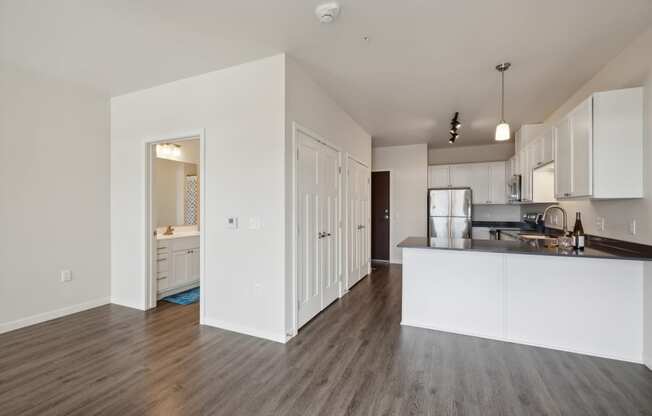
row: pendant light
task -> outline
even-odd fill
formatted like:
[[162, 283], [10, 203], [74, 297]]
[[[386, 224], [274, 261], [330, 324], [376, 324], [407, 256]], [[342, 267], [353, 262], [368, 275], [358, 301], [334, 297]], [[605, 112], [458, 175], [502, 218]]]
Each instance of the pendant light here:
[[501, 116], [500, 123], [496, 126], [495, 135], [495, 141], [506, 141], [510, 139], [510, 128], [509, 124], [505, 121], [504, 116], [504, 73], [510, 68], [511, 64], [508, 62], [496, 65], [496, 70], [500, 71], [501, 77]]

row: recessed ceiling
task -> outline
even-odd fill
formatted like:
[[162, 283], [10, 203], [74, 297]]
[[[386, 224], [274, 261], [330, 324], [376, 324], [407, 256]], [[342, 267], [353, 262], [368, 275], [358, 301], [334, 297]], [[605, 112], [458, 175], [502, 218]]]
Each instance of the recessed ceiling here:
[[506, 60], [514, 64], [506, 76], [506, 118], [514, 128], [523, 123], [540, 122], [601, 68], [652, 22], [652, 3], [648, 0], [494, 0], [420, 1], [340, 0], [341, 14], [333, 24], [318, 24], [313, 13], [318, 1], [294, 0], [186, 1], [170, 0], [98, 0], [56, 1], [0, 0], [0, 59], [3, 65], [11, 65], [82, 83], [114, 96], [283, 52], [296, 58], [343, 108], [374, 137], [374, 146], [429, 142], [430, 147], [448, 146], [449, 119], [458, 110], [463, 124], [456, 145], [489, 144], [499, 115], [499, 80], [495, 65]]

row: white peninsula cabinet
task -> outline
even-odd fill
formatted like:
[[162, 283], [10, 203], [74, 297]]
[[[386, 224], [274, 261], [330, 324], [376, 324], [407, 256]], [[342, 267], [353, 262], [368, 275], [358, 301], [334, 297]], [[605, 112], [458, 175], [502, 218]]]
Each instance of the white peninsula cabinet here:
[[595, 93], [580, 104], [553, 126], [553, 132], [556, 143], [555, 150], [555, 194], [557, 198], [593, 198], [597, 199], [636, 198], [643, 198], [643, 88], [638, 88], [627, 89]]
[[429, 166], [428, 180], [429, 188], [464, 187], [468, 187], [472, 188], [473, 204], [507, 204], [506, 185], [506, 162], [498, 161], [500, 162], [476, 163], [445, 165], [435, 165]]

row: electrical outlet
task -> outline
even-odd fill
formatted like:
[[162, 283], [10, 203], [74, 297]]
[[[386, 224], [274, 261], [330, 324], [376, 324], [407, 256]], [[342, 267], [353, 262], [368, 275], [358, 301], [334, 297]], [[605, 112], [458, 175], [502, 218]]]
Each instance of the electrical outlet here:
[[60, 273], [60, 278], [61, 282], [70, 282], [72, 279], [72, 274], [71, 270], [61, 270]]
[[636, 235], [636, 233], [637, 221], [634, 219], [632, 219], [629, 224], [629, 233], [632, 235]]
[[596, 217], [595, 224], [596, 228], [598, 232], [604, 232], [605, 226], [605, 218], [603, 217]]

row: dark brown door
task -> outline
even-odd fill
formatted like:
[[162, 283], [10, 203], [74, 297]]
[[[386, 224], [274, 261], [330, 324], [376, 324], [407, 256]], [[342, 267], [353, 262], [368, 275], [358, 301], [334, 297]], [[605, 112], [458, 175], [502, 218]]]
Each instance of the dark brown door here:
[[390, 172], [384, 171], [382, 172], [372, 172], [371, 197], [372, 224], [371, 229], [371, 258], [374, 260], [380, 260], [389, 261], [390, 233]]

